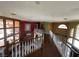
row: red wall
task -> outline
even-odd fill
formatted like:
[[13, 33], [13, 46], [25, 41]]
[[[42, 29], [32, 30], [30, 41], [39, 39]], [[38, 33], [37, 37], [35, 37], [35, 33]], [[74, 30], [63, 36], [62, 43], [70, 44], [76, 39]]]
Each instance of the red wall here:
[[35, 22], [31, 22], [21, 21], [20, 24], [20, 31], [21, 33], [25, 32], [25, 24], [30, 23], [31, 25], [31, 29], [30, 30], [34, 35], [34, 28], [36, 23]]

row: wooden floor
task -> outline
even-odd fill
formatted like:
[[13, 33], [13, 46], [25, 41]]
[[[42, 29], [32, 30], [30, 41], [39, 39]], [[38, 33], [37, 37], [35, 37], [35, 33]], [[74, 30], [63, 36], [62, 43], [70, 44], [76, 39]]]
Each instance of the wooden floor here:
[[28, 57], [61, 57], [61, 56], [55, 45], [53, 41], [51, 42], [50, 43], [50, 39], [49, 35], [45, 35], [45, 38], [44, 43], [42, 48], [38, 50], [27, 56]]

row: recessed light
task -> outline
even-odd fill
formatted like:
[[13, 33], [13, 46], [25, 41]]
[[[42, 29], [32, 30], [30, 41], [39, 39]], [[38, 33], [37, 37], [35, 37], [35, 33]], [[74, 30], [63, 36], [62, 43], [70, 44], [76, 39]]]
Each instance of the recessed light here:
[[64, 18], [64, 20], [68, 20], [68, 18]]
[[17, 15], [15, 13], [11, 13], [11, 15]]
[[40, 5], [40, 1], [36, 1], [34, 2], [38, 5]]

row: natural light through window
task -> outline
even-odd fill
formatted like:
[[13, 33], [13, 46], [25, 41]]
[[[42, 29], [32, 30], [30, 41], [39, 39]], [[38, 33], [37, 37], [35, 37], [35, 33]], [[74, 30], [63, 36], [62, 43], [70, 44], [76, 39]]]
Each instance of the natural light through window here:
[[79, 39], [79, 25], [77, 25], [76, 34], [75, 38]]
[[72, 28], [70, 32], [70, 36], [73, 37], [74, 32], [74, 28]]
[[79, 49], [79, 40], [78, 42], [79, 38], [79, 25], [77, 25], [77, 27], [75, 37], [77, 40], [74, 39], [74, 46]]
[[72, 44], [72, 38], [69, 38], [67, 41], [67, 42]]
[[58, 28], [63, 29], [67, 29], [67, 26], [64, 24], [62, 24], [58, 26]]
[[1, 39], [0, 42], [0, 46], [4, 46], [4, 39]]
[[74, 46], [79, 49], [79, 41], [75, 40], [74, 41]]
[[3, 19], [0, 19], [0, 28], [3, 28]]

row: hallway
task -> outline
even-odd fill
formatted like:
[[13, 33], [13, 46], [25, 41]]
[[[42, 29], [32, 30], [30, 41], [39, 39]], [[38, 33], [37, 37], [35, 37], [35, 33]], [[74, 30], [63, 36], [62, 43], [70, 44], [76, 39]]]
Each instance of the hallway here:
[[69, 1], [70, 2], [66, 1], [67, 2], [63, 1], [31, 1], [13, 1], [0, 1], [0, 8], [1, 6], [0, 13], [0, 57], [79, 57], [79, 2]]
[[28, 57], [61, 57], [61, 56], [54, 43], [53, 41], [51, 44], [49, 35], [45, 35], [45, 40], [42, 48], [36, 51], [31, 54], [28, 55]]

